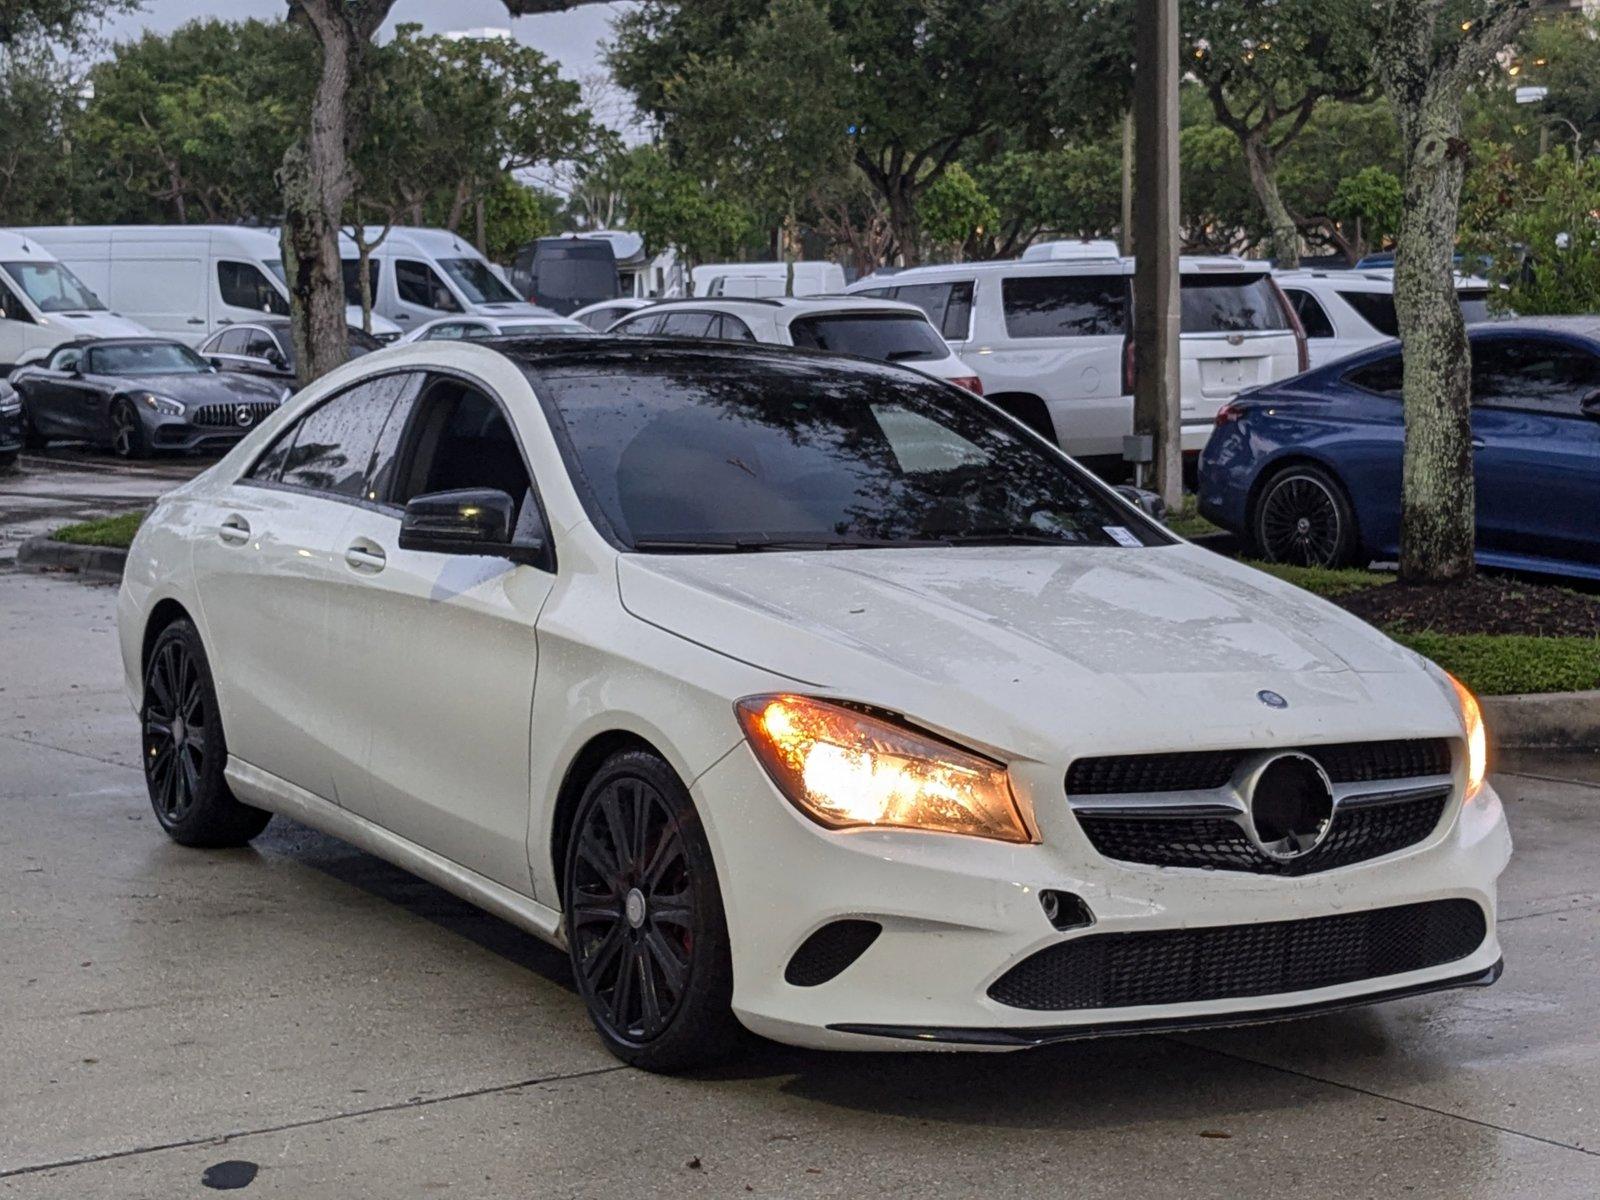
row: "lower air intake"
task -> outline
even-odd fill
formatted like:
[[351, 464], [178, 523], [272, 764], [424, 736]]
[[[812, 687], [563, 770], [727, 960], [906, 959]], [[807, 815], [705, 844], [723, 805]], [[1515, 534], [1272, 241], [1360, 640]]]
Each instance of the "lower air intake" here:
[[787, 965], [784, 976], [786, 983], [800, 987], [818, 986], [835, 978], [851, 965], [868, 949], [881, 933], [881, 926], [875, 921], [848, 919], [833, 922], [817, 930], [802, 943]]
[[1483, 943], [1487, 932], [1484, 910], [1471, 900], [1454, 899], [1292, 921], [1130, 933], [1085, 935], [1039, 951], [1009, 970], [989, 988], [989, 997], [1010, 1007], [1043, 1011], [1117, 1008], [1284, 994], [1390, 976], [1449, 963], [1469, 956]]

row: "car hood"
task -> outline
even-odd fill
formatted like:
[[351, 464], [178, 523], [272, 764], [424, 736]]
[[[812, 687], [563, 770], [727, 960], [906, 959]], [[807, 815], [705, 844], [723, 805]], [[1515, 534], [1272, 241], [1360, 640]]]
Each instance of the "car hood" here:
[[[1150, 727], [1180, 730], [1198, 746], [1255, 735], [1270, 721], [1277, 735], [1324, 741], [1344, 726], [1370, 729], [1391, 705], [1396, 721], [1448, 720], [1444, 696], [1413, 655], [1347, 613], [1276, 579], [1192, 546], [1141, 549], [1020, 547], [919, 549], [691, 556], [625, 555], [618, 562], [622, 605], [638, 618], [817, 691], [893, 708], [932, 726], [998, 747], [1047, 754], [1065, 738], [1126, 743], [1132, 729], [1148, 744]], [[1289, 705], [1277, 712], [1257, 698], [1260, 691], [1277, 692]]]
[[86, 337], [103, 338], [150, 337], [150, 331], [138, 323], [111, 312], [99, 310], [80, 310], [46, 314], [50, 325], [69, 332], [72, 338]]
[[118, 387], [130, 390], [146, 391], [178, 401], [191, 408], [209, 404], [254, 403], [279, 400], [283, 393], [283, 384], [255, 378], [241, 372], [220, 372], [213, 374], [162, 374], [116, 377], [111, 381]]

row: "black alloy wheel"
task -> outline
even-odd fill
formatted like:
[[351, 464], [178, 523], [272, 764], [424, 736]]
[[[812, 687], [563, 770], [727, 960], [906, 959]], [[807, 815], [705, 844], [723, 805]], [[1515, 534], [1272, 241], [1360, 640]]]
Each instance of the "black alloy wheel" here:
[[1323, 470], [1309, 465], [1291, 467], [1269, 480], [1257, 502], [1252, 534], [1259, 552], [1269, 561], [1305, 566], [1337, 567], [1349, 565], [1355, 557], [1356, 535], [1353, 511], [1341, 485]]
[[633, 750], [612, 758], [591, 781], [578, 805], [568, 850], [565, 876], [566, 928], [574, 974], [592, 1020], [610, 1050], [625, 1061], [650, 1070], [675, 1071], [721, 1059], [738, 1044], [738, 1028], [730, 1010], [732, 973], [725, 921], [708, 844], [686, 790], [668, 766], [653, 754]]
[[112, 429], [112, 450], [119, 457], [126, 459], [146, 458], [147, 450], [144, 430], [137, 412], [126, 398], [119, 397], [112, 402], [110, 413]]
[[179, 620], [164, 628], [152, 649], [146, 669], [141, 718], [143, 736], [141, 756], [152, 806], [163, 829], [179, 843], [196, 846], [228, 846], [245, 844], [263, 829], [271, 814], [241, 803], [230, 793], [224, 775], [227, 753], [210, 671], [196, 630], [187, 620]]

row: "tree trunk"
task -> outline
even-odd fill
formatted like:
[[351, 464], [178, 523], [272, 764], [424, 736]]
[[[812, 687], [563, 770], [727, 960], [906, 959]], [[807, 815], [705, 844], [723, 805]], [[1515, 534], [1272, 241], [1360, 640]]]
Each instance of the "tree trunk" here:
[[1396, 243], [1395, 299], [1404, 354], [1405, 430], [1400, 575], [1404, 582], [1450, 582], [1470, 578], [1474, 571], [1475, 510], [1470, 393], [1470, 356], [1463, 317], [1454, 286], [1454, 252], [1461, 191], [1466, 165], [1466, 144], [1460, 139], [1460, 96], [1446, 89], [1430, 89], [1416, 113], [1401, 118], [1407, 128], [1404, 211]]
[[889, 222], [893, 238], [899, 249], [903, 267], [912, 267], [920, 265], [920, 232], [915, 209], [915, 199], [910, 181], [902, 176], [888, 179], [887, 197], [889, 209]]
[[349, 91], [364, 59], [370, 34], [383, 15], [366, 28], [372, 14], [353, 15], [341, 0], [296, 0], [298, 9], [315, 30], [323, 53], [307, 131], [287, 152], [278, 177], [284, 192], [285, 218], [281, 239], [291, 302], [291, 323], [299, 382], [303, 386], [348, 361], [342, 269], [338, 241], [340, 219], [353, 187], [348, 151], [352, 136]]
[[1300, 265], [1300, 237], [1297, 224], [1282, 198], [1278, 183], [1276, 158], [1261, 134], [1254, 134], [1244, 139], [1242, 148], [1251, 184], [1261, 204], [1270, 228], [1272, 253], [1277, 269], [1297, 269]]

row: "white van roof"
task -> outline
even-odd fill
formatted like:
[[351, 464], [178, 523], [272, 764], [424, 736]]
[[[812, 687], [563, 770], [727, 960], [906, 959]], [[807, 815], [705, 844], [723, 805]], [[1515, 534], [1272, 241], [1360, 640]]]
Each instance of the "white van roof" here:
[[0, 261], [19, 261], [52, 262], [57, 258], [26, 233], [9, 230], [0, 230]]
[[[382, 256], [396, 252], [409, 252], [434, 259], [467, 257], [480, 259], [484, 257], [468, 237], [442, 229], [427, 227], [393, 226], [375, 253]], [[355, 256], [356, 250], [354, 240], [341, 233], [341, 252], [348, 250], [348, 256]], [[370, 239], [377, 239], [383, 232], [382, 226], [366, 226], [365, 235]]]

